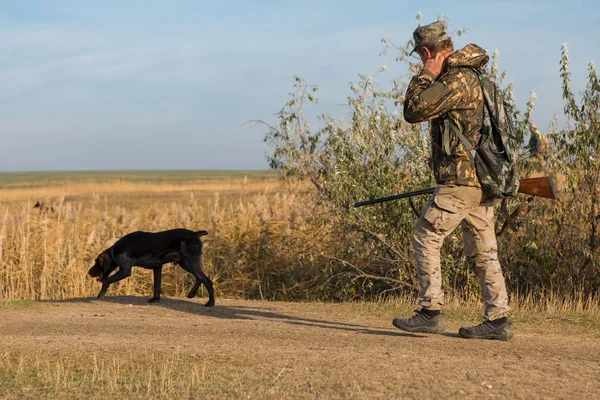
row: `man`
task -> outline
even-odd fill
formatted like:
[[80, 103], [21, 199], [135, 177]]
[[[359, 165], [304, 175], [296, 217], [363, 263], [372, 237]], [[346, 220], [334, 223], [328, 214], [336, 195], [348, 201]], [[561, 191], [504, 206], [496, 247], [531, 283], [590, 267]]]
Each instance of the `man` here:
[[541, 132], [537, 130], [536, 124], [530, 124], [530, 133], [531, 131], [530, 139], [528, 144], [529, 158], [538, 166], [542, 169], [544, 169], [546, 165], [545, 158], [545, 153], [547, 149], [547, 141], [545, 137]]
[[447, 35], [444, 23], [439, 21], [417, 28], [414, 32], [415, 49], [425, 66], [411, 81], [406, 94], [404, 106], [404, 119], [410, 123], [429, 121], [432, 146], [432, 158], [434, 173], [438, 185], [416, 225], [413, 236], [413, 247], [416, 259], [420, 287], [419, 298], [420, 308], [412, 318], [393, 319], [393, 325], [402, 330], [414, 332], [441, 333], [446, 329], [440, 311], [443, 304], [440, 251], [444, 238], [461, 225], [467, 259], [476, 271], [481, 286], [485, 307], [484, 322], [476, 326], [459, 328], [460, 337], [508, 340], [512, 335], [511, 325], [507, 318], [509, 310], [507, 294], [504, 279], [497, 255], [497, 245], [494, 228], [494, 215], [493, 200], [486, 197], [477, 178], [474, 163], [462, 144], [461, 135], [474, 145], [478, 143], [482, 126], [484, 101], [479, 79], [474, 69], [482, 69], [490, 59], [485, 51], [472, 43], [454, 53], [452, 40]]

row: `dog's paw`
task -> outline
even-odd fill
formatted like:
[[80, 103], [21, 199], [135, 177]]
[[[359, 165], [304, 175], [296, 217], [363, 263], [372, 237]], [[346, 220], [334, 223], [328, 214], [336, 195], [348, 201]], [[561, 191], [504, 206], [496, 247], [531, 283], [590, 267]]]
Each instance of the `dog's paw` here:
[[208, 307], [213, 307], [215, 305], [215, 301], [214, 300], [210, 300], [203, 306]]
[[160, 297], [153, 297], [149, 299], [148, 302], [149, 303], [161, 302], [160, 301]]

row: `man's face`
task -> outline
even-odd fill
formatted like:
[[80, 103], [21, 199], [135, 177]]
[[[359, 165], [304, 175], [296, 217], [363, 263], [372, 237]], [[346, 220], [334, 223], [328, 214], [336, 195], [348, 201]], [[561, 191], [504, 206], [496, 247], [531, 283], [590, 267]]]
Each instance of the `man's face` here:
[[530, 130], [532, 133], [536, 131], [536, 127], [532, 125], [531, 127], [530, 125]]

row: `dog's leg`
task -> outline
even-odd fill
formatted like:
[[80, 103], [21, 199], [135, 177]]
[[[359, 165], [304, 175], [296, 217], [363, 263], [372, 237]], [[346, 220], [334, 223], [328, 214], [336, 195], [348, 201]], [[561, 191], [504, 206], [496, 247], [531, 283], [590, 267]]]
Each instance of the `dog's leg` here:
[[207, 289], [209, 295], [209, 299], [205, 306], [210, 307], [214, 306], [215, 302], [214, 293], [213, 282], [206, 276], [202, 270], [201, 266], [201, 262], [199, 257], [193, 257], [192, 259], [184, 260], [180, 263], [181, 267], [193, 275], [196, 279], [196, 283], [190, 291], [187, 296], [188, 298], [192, 298], [196, 296], [198, 290], [201, 284], [204, 284]]
[[103, 281], [101, 290], [98, 295], [97, 298], [100, 299], [104, 298], [104, 297], [109, 286], [109, 283], [105, 281]]
[[204, 305], [207, 307], [211, 307], [215, 305], [213, 282], [203, 273], [202, 274], [206, 280], [202, 282], [204, 283], [204, 284], [207, 289], [209, 296], [209, 301]]
[[194, 286], [186, 297], [191, 298], [195, 297], [199, 288], [201, 284], [204, 284], [207, 289], [209, 295], [209, 299], [205, 306], [207, 307], [211, 307], [215, 304], [213, 283], [201, 270], [199, 271], [190, 272], [196, 277], [196, 282]]
[[128, 265], [124, 266], [120, 266], [119, 271], [111, 276], [106, 278], [102, 280], [102, 288], [98, 296], [100, 299], [104, 297], [107, 290], [110, 285], [114, 283], [130, 276], [131, 275], [132, 265]]
[[153, 268], [154, 286], [154, 292], [153, 297], [148, 300], [149, 303], [158, 302], [160, 301], [161, 288], [162, 266], [161, 266], [154, 269]]

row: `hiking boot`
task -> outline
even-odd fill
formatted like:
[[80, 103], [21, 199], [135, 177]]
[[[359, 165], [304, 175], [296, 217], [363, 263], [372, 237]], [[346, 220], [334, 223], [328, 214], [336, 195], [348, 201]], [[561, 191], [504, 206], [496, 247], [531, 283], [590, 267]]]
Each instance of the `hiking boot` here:
[[461, 327], [459, 330], [459, 336], [463, 338], [488, 339], [502, 340], [505, 341], [513, 337], [511, 322], [504, 318], [504, 321], [500, 323], [495, 323], [492, 321], [487, 320], [478, 325], [470, 327]]
[[397, 328], [406, 331], [411, 332], [434, 333], [443, 333], [445, 330], [445, 324], [443, 321], [441, 314], [433, 316], [428, 316], [424, 310], [415, 310], [415, 315], [409, 318], [394, 319], [392, 323]]

